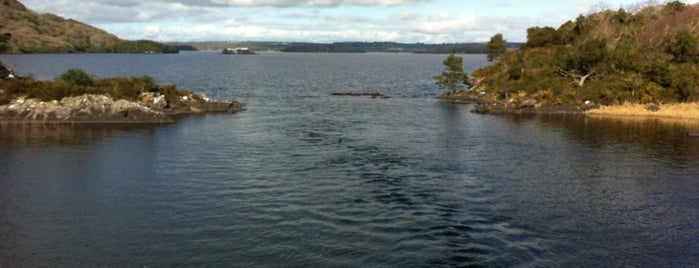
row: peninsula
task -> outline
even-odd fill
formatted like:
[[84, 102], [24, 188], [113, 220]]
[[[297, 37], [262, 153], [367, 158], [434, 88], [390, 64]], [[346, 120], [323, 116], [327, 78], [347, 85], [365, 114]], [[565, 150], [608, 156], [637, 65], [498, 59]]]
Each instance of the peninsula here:
[[0, 74], [4, 74], [0, 79], [0, 123], [40, 123], [45, 124], [68, 123], [170, 123], [184, 115], [211, 113], [235, 113], [244, 110], [243, 105], [235, 101], [218, 101], [212, 100], [201, 94], [196, 94], [189, 90], [182, 90], [171, 84], [158, 84], [150, 77], [124, 77], [97, 79], [79, 69], [71, 69], [52, 81], [42, 81], [19, 77], [0, 64]]
[[[488, 54], [493, 63], [472, 73], [469, 81], [470, 91], [459, 93], [455, 91], [445, 94], [444, 98], [477, 100], [479, 104], [475, 111], [486, 113], [512, 113], [589, 112], [599, 114], [632, 114], [623, 105], [639, 107], [647, 114], [673, 114], [662, 112], [671, 107], [699, 101], [699, 31], [699, 4], [690, 5], [675, 1], [660, 5], [639, 5], [629, 9], [607, 10], [580, 16], [556, 28], [548, 27], [534, 27], [527, 30], [528, 41], [518, 50], [492, 50], [498, 46], [492, 42], [504, 42], [495, 35], [488, 45]], [[695, 118], [699, 118], [699, 110], [679, 110], [677, 116], [685, 117], [696, 112]]]

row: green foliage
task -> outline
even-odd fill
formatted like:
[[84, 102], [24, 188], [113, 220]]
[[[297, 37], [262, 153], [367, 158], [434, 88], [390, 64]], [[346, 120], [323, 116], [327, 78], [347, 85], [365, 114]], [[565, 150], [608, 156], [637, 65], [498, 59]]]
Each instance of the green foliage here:
[[524, 46], [524, 48], [528, 48], [543, 47], [556, 44], [557, 39], [557, 32], [555, 28], [549, 27], [534, 27], [527, 29], [527, 41]]
[[143, 92], [158, 92], [166, 96], [167, 103], [179, 103], [180, 97], [191, 95], [193, 91], [187, 90], [180, 90], [171, 84], [157, 84], [152, 77], [147, 76], [139, 77], [119, 77], [100, 79], [95, 79], [90, 75], [79, 69], [71, 69], [57, 78], [53, 81], [41, 81], [29, 78], [21, 79], [12, 79], [0, 80], [0, 105], [6, 104], [13, 99], [22, 96], [29, 98], [37, 98], [45, 101], [60, 100], [66, 97], [78, 96], [85, 94], [102, 94], [107, 95], [115, 99], [123, 99], [131, 101], [137, 101]]
[[504, 39], [502, 34], [498, 33], [499, 34], [494, 35], [487, 44], [487, 57], [489, 61], [493, 61], [499, 58], [507, 52], [507, 44], [505, 39]]
[[469, 86], [469, 79], [468, 74], [463, 72], [463, 59], [459, 57], [452, 54], [447, 57], [443, 62], [445, 69], [441, 75], [434, 76], [435, 83], [441, 87], [446, 88], [452, 92], [456, 92], [462, 84], [463, 85]]
[[684, 10], [687, 6], [686, 4], [680, 1], [674, 1], [667, 3], [663, 8], [663, 12], [667, 14], [672, 14], [680, 12]]
[[73, 68], [60, 75], [57, 79], [72, 84], [70, 85], [83, 86], [91, 86], [94, 82], [93, 78], [83, 70]]
[[677, 1], [658, 6], [641, 7], [632, 12], [622, 9], [615, 11], [607, 10], [579, 17], [562, 25], [557, 29], [549, 27], [536, 27], [528, 29], [527, 43], [519, 50], [503, 55], [494, 64], [477, 70], [473, 73], [474, 89], [484, 94], [483, 98], [491, 100], [504, 99], [533, 98], [545, 103], [578, 105], [587, 100], [604, 104], [627, 102], [647, 103], [652, 102], [676, 102], [699, 101], [699, 35], [695, 29], [699, 22], [699, 5], [689, 5]]
[[579, 44], [568, 54], [566, 59], [565, 69], [575, 70], [583, 74], [587, 74], [601, 71], [600, 66], [607, 60], [608, 56], [607, 44], [605, 40], [591, 40]]
[[152, 41], [146, 40], [139, 40], [137, 41], [122, 41], [117, 43], [112, 52], [119, 53], [177, 53], [178, 49], [174, 47], [166, 45]]
[[668, 54], [672, 55], [675, 63], [695, 63], [699, 62], [699, 46], [698, 48], [699, 39], [695, 33], [685, 30], [672, 35], [668, 36], [666, 42], [665, 50]]
[[624, 25], [629, 23], [631, 20], [633, 16], [633, 14], [627, 12], [625, 9], [621, 8], [614, 14], [614, 16], [612, 18], [613, 22], [616, 23]]
[[3, 33], [5, 34], [0, 34], [0, 53], [2, 53], [6, 52], [9, 48], [9, 43], [11, 36], [11, 34], [9, 33]]
[[671, 88], [679, 98], [680, 101], [695, 101], [699, 100], [699, 84], [696, 82], [699, 81], [699, 67], [695, 64], [690, 64], [686, 63], [675, 66], [671, 69], [671, 75], [672, 79]]
[[614, 69], [621, 72], [639, 70], [642, 63], [642, 57], [634, 43], [630, 41], [623, 41], [616, 46], [612, 51], [609, 51], [609, 57]]

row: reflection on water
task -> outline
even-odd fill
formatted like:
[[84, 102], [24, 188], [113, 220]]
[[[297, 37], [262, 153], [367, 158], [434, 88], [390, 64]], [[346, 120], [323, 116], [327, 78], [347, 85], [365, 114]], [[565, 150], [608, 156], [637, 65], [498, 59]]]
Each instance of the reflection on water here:
[[[235, 59], [212, 53], [186, 53], [182, 55], [76, 55], [16, 57], [27, 61], [47, 58], [107, 74], [134, 70], [122, 66], [140, 66], [161, 81], [193, 83], [218, 96], [242, 96], [249, 109], [242, 114], [190, 117], [168, 126], [120, 126], [36, 125], [0, 126], [0, 267], [169, 267], [173, 266], [314, 267], [627, 267], [683, 267], [698, 264], [699, 238], [699, 141], [685, 134], [693, 126], [650, 121], [630, 122], [574, 116], [494, 116], [469, 113], [472, 106], [434, 100], [437, 91], [430, 76], [442, 70], [442, 55], [367, 54], [355, 55], [270, 53]], [[330, 92], [379, 91], [392, 95], [392, 99], [337, 98]], [[469, 59], [486, 62], [482, 54]], [[121, 65], [108, 63], [119, 58]]]
[[679, 120], [668, 120], [649, 118], [639, 119], [593, 117], [572, 118], [542, 115], [538, 118], [544, 124], [554, 126], [558, 125], [563, 127], [565, 135], [571, 139], [585, 145], [593, 147], [606, 146], [617, 146], [628, 145], [650, 157], [659, 159], [664, 158], [670, 158], [674, 165], [689, 167], [696, 166], [699, 160], [699, 137], [692, 137], [688, 135], [689, 131], [699, 128], [699, 122]]
[[0, 124], [0, 144], [18, 146], [39, 146], [55, 144], [71, 144], [75, 145], [86, 144], [112, 137], [136, 131], [143, 131], [152, 133], [153, 130], [163, 125], [139, 124], [38, 124]]

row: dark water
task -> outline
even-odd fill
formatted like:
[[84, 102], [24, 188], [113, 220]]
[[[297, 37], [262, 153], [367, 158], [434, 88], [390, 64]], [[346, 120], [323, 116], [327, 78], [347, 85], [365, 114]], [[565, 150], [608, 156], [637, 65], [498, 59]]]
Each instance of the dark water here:
[[[420, 267], [428, 266], [543, 267], [693, 267], [699, 262], [699, 138], [686, 137], [687, 130], [697, 126], [646, 121], [631, 122], [568, 116], [500, 117], [471, 114], [471, 106], [434, 100], [440, 90], [434, 87], [430, 77], [440, 72], [443, 55], [373, 54], [264, 54], [252, 57], [223, 56], [212, 53], [186, 53], [178, 55], [30, 55], [1, 57], [22, 73], [33, 73], [37, 78], [50, 79], [70, 67], [80, 67], [98, 76], [150, 74], [158, 80], [196, 89], [218, 99], [237, 99], [247, 103], [248, 111], [239, 114], [189, 117], [176, 124], [161, 126], [0, 126], [0, 267], [131, 267], [210, 266], [233, 267]], [[386, 100], [329, 96], [331, 92], [358, 92], [377, 91], [394, 97]], [[468, 70], [485, 64], [485, 56], [465, 56]]]

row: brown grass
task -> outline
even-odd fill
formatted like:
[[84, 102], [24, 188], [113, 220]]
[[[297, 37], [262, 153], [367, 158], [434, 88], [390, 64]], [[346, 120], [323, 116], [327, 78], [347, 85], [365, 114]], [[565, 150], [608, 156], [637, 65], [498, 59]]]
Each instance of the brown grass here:
[[679, 123], [699, 124], [699, 103], [690, 103], [664, 104], [660, 106], [660, 110], [654, 112], [646, 109], [646, 105], [630, 103], [626, 103], [621, 105], [603, 106], [598, 109], [590, 110], [585, 112], [586, 115], [598, 117], [604, 117], [623, 118], [631, 120], [637, 120], [656, 119], [664, 121]]

